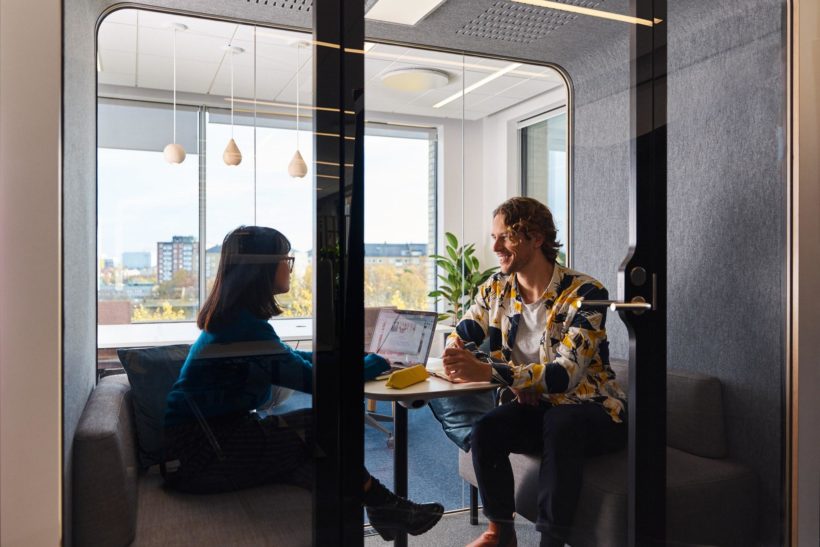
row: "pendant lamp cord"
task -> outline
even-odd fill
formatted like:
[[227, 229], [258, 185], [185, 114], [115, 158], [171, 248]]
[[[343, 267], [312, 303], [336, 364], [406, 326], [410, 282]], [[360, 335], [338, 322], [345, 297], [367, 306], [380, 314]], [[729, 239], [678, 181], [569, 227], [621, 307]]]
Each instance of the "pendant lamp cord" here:
[[176, 87], [177, 89], [176, 80], [176, 38], [177, 30], [178, 29], [174, 28], [173, 33], [173, 116], [173, 135], [172, 142], [177, 144], [176, 135]]
[[299, 151], [299, 143], [300, 145], [299, 136], [300, 108], [300, 84], [299, 80], [300, 64], [300, 56], [301, 42], [297, 43], [296, 62], [296, 131], [297, 147], [297, 151]]
[[231, 48], [229, 51], [230, 57], [231, 79], [231, 138], [234, 139], [234, 64], [233, 59], [235, 51]]

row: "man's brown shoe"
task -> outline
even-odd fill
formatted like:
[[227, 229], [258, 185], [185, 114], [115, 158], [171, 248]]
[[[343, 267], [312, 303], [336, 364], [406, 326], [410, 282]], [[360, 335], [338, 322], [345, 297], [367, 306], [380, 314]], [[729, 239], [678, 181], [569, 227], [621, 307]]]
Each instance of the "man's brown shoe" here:
[[517, 547], [517, 540], [515, 531], [512, 525], [501, 525], [490, 520], [488, 528], [481, 536], [465, 547]]

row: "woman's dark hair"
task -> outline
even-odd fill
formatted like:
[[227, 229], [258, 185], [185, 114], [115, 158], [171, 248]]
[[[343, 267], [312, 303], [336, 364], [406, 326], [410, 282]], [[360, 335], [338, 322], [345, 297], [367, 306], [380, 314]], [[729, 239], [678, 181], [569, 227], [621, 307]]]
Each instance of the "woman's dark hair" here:
[[540, 248], [545, 257], [550, 263], [555, 264], [558, 252], [562, 245], [557, 240], [557, 230], [551, 212], [544, 204], [532, 198], [526, 197], [513, 197], [498, 206], [493, 212], [493, 218], [497, 215], [503, 215], [505, 224], [513, 234], [522, 236], [531, 239], [533, 235], [539, 235], [544, 239]]
[[274, 298], [274, 282], [279, 264], [287, 255], [291, 249], [290, 241], [280, 232], [271, 228], [255, 226], [240, 226], [228, 234], [223, 241], [220, 260], [212, 290], [201, 308], [197, 318], [197, 327], [207, 331], [212, 331], [235, 321], [240, 310], [245, 309], [258, 318], [268, 319], [283, 312]]

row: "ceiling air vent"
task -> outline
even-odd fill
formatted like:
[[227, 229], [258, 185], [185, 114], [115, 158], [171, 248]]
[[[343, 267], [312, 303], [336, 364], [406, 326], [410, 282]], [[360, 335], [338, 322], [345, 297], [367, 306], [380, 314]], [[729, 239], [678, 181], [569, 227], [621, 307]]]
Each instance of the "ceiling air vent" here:
[[313, 0], [246, 0], [247, 3], [268, 6], [299, 11], [309, 12], [312, 8]]
[[[578, 15], [550, 9], [504, 1], [498, 1], [484, 12], [464, 25], [457, 33], [475, 38], [501, 40], [525, 44], [538, 40], [555, 30], [578, 17]], [[563, 3], [584, 7], [594, 8], [600, 5], [603, 1], [577, 0], [567, 0]]]

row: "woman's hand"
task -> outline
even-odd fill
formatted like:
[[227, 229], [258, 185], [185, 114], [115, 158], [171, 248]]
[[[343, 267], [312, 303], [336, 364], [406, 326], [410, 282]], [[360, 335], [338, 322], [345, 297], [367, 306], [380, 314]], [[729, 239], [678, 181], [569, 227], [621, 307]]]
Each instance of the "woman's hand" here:
[[444, 351], [443, 361], [444, 369], [449, 378], [455, 382], [467, 382], [490, 381], [492, 377], [492, 368], [489, 364], [479, 361], [470, 351], [453, 347], [449, 347]]

